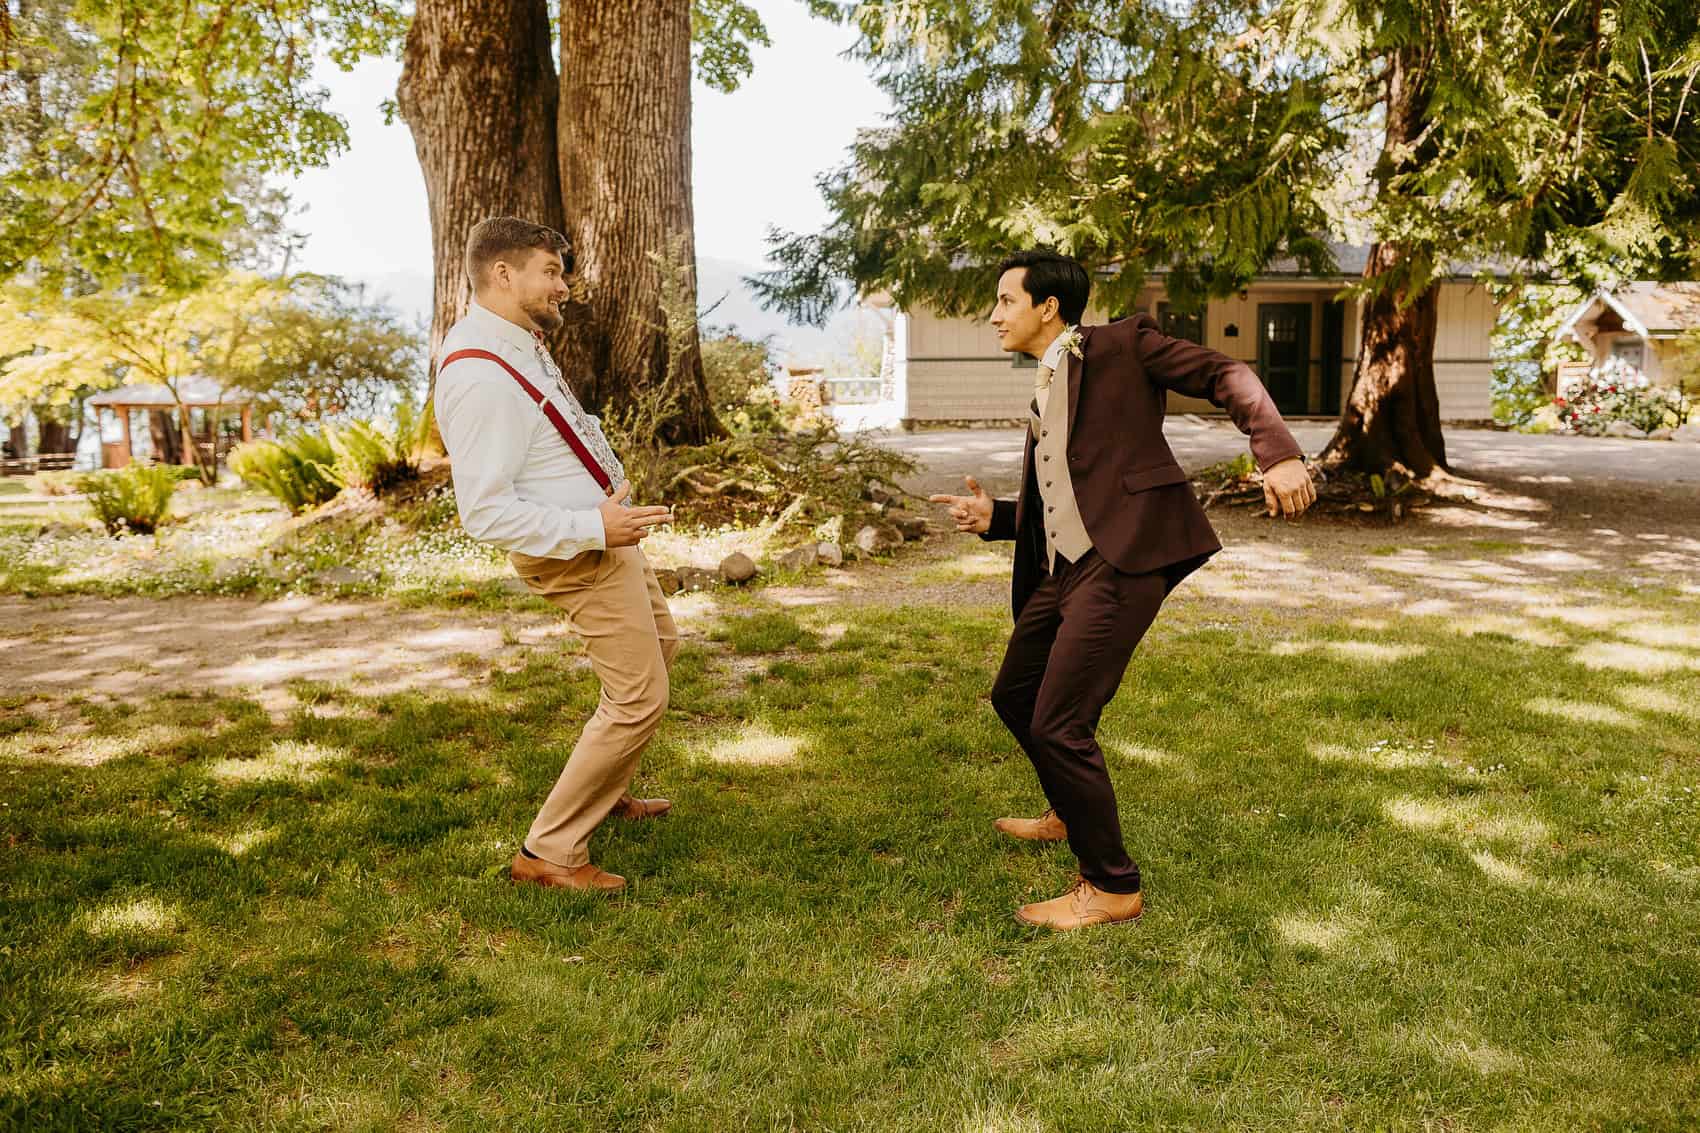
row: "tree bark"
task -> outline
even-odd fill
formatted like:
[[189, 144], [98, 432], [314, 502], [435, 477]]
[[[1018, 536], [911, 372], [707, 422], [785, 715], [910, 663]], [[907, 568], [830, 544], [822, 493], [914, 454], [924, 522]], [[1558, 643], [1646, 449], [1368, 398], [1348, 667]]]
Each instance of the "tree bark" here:
[[[1352, 388], [1336, 432], [1320, 458], [1326, 468], [1386, 474], [1397, 465], [1419, 480], [1447, 466], [1433, 362], [1439, 294], [1422, 251], [1389, 241], [1373, 244], [1363, 278], [1377, 283], [1365, 305]], [[1396, 49], [1389, 63], [1386, 95], [1387, 125], [1382, 153], [1375, 172], [1382, 201], [1399, 191], [1393, 179], [1424, 161], [1430, 148], [1422, 136], [1429, 117], [1430, 81], [1425, 68], [1424, 46]]]
[[59, 454], [74, 453], [80, 436], [79, 432], [73, 432], [69, 422], [54, 420], [44, 416], [39, 419], [39, 440], [38, 453], [43, 454]]
[[434, 263], [434, 295], [430, 348], [432, 393], [441, 342], [450, 327], [464, 314], [471, 291], [463, 264], [466, 235], [479, 220], [495, 215], [515, 215], [561, 230], [563, 221], [556, 141], [558, 87], [551, 54], [550, 19], [546, 0], [420, 0], [404, 46], [404, 65], [397, 92], [399, 109], [412, 134], [427, 190]]
[[[558, 148], [568, 236], [573, 245], [577, 288], [568, 310], [563, 369], [588, 407], [619, 413], [666, 389], [674, 402], [655, 427], [659, 438], [670, 444], [699, 444], [723, 433], [710, 405], [697, 335], [691, 139], [691, 0], [577, 0], [562, 5]], [[662, 299], [668, 256], [683, 258], [686, 284], [675, 297], [671, 326]]]

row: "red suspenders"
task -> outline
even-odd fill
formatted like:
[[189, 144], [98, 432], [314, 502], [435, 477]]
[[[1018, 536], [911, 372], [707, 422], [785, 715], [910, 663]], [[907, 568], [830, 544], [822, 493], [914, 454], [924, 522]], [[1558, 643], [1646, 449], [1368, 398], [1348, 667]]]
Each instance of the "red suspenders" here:
[[452, 353], [442, 361], [438, 371], [461, 359], [480, 359], [496, 363], [520, 385], [541, 409], [596, 482], [607, 492], [612, 490], [613, 486], [607, 473], [602, 469], [555, 405], [511, 365], [494, 353], [479, 349], [462, 349]]

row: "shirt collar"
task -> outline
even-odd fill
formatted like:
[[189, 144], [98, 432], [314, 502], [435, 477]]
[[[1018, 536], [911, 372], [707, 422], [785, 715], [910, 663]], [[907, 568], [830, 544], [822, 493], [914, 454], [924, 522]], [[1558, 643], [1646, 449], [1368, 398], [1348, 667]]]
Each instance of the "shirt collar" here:
[[1041, 360], [1040, 365], [1051, 368], [1053, 373], [1061, 369], [1065, 337], [1070, 330], [1075, 329], [1075, 324], [1068, 324], [1047, 349]]
[[469, 305], [468, 317], [476, 322], [480, 329], [513, 345], [529, 351], [536, 347], [537, 340], [531, 331], [491, 311], [474, 300]]

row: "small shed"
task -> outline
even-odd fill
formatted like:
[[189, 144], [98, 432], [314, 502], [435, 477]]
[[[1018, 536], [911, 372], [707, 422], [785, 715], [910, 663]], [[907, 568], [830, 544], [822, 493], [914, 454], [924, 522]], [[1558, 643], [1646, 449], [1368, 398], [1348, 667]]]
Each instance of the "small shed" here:
[[1588, 360], [1573, 369], [1581, 373], [1611, 358], [1620, 358], [1655, 384], [1675, 385], [1678, 368], [1672, 364], [1681, 348], [1679, 340], [1700, 327], [1700, 282], [1672, 282], [1634, 281], [1612, 289], [1601, 289], [1577, 306], [1558, 328], [1558, 334], [1570, 338], [1587, 350]]
[[[188, 465], [204, 459], [216, 465], [235, 442], [252, 440], [252, 404], [248, 395], [227, 389], [211, 379], [196, 376], [183, 379], [177, 383], [177, 397], [166, 385], [138, 384], [123, 386], [91, 396], [87, 404], [95, 410], [101, 433], [101, 467], [123, 468], [135, 460], [132, 415], [143, 414], [153, 457], [159, 463]], [[178, 410], [179, 397], [190, 418], [186, 423]]]

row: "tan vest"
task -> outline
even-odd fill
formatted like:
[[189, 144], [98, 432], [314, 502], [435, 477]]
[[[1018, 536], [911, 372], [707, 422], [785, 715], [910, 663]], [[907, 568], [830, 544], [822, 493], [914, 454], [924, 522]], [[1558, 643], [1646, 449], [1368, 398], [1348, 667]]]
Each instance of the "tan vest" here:
[[1035, 442], [1033, 459], [1041, 500], [1048, 569], [1054, 573], [1056, 556], [1060, 553], [1069, 563], [1077, 561], [1093, 546], [1082, 521], [1068, 469], [1067, 446], [1067, 358], [1054, 377], [1041, 415], [1031, 414], [1030, 426]]

